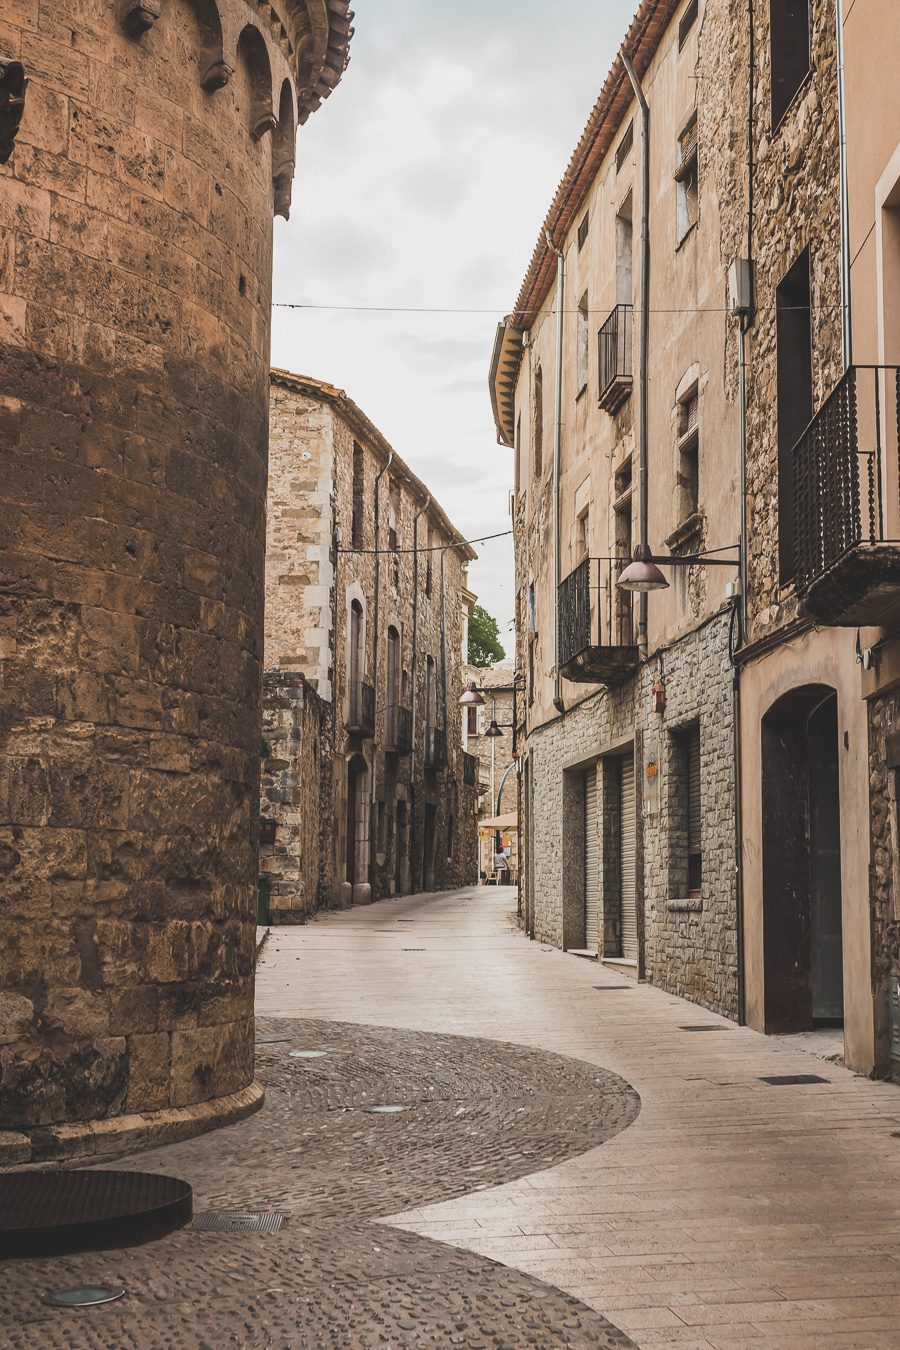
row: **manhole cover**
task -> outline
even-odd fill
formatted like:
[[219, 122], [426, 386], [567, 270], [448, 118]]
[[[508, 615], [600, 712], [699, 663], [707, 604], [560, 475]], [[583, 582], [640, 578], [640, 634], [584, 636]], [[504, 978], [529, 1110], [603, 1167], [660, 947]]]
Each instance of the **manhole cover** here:
[[828, 1083], [827, 1079], [814, 1074], [796, 1074], [792, 1075], [783, 1075], [761, 1076], [760, 1080], [768, 1085], [778, 1086], [816, 1084]]
[[327, 1056], [328, 1052], [320, 1050], [296, 1050], [289, 1052], [289, 1057], [297, 1059], [314, 1059]]
[[189, 1222], [193, 1211], [191, 1186], [177, 1178], [137, 1172], [78, 1170], [44, 1172], [14, 1172], [0, 1175], [0, 1258], [18, 1258], [127, 1247], [162, 1237]]
[[369, 1113], [378, 1114], [394, 1114], [406, 1112], [410, 1109], [408, 1105], [402, 1105], [397, 1104], [393, 1105], [377, 1105], [366, 1108]]
[[58, 1307], [90, 1307], [118, 1300], [124, 1297], [125, 1289], [121, 1287], [98, 1285], [96, 1286], [80, 1286], [42, 1294], [41, 1298], [44, 1303]]
[[195, 1218], [192, 1226], [194, 1230], [226, 1233], [246, 1232], [277, 1233], [282, 1229], [286, 1215], [281, 1212], [258, 1212], [219, 1210], [210, 1210], [202, 1213]]

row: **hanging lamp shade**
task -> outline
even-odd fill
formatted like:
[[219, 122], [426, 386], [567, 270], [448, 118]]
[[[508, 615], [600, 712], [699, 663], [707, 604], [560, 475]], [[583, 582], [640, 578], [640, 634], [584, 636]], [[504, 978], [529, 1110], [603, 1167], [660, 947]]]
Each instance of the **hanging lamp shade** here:
[[496, 719], [492, 719], [484, 733], [485, 737], [490, 738], [495, 738], [502, 737], [504, 733], [498, 724]]
[[485, 700], [483, 696], [480, 692], [475, 681], [471, 679], [467, 682], [465, 690], [459, 701], [459, 705], [463, 707], [478, 706], [484, 706]]
[[634, 549], [632, 562], [623, 570], [616, 583], [618, 588], [632, 592], [647, 592], [669, 588], [669, 584], [659, 567], [652, 560], [652, 554], [648, 545], [639, 543]]

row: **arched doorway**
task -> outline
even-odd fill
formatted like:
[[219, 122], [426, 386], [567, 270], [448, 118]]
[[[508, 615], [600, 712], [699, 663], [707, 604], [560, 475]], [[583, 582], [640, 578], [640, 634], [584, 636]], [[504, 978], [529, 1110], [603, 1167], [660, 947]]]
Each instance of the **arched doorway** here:
[[764, 943], [765, 1026], [766, 1032], [793, 1032], [843, 1024], [843, 984], [841, 914], [840, 800], [839, 795], [837, 694], [830, 686], [815, 684], [801, 687], [781, 697], [762, 718], [763, 939]]

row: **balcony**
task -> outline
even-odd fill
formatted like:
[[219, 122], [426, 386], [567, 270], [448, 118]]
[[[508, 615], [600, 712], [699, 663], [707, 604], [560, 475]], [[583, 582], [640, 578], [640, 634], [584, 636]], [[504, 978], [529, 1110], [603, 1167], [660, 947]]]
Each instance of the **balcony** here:
[[630, 393], [633, 381], [632, 362], [633, 305], [619, 304], [612, 311], [598, 332], [599, 405], [609, 413], [614, 413]]
[[464, 751], [463, 754], [463, 781], [465, 786], [470, 787], [476, 787], [478, 783], [478, 775], [479, 761], [478, 757], [469, 753]]
[[425, 749], [425, 768], [434, 772], [440, 772], [446, 769], [447, 763], [447, 745], [446, 732], [441, 728], [426, 728]]
[[896, 367], [850, 367], [809, 424], [793, 450], [794, 554], [796, 588], [806, 614], [829, 626], [888, 626], [900, 621], [900, 511], [898, 507], [898, 420], [900, 416], [900, 368]]
[[639, 666], [639, 651], [635, 643], [631, 594], [616, 590], [615, 580], [624, 565], [586, 557], [582, 563], [559, 585], [558, 600], [560, 674], [567, 680], [578, 683], [596, 683], [611, 687], [626, 679]]
[[412, 713], [410, 709], [397, 705], [393, 711], [393, 718], [389, 717], [389, 740], [387, 748], [397, 754], [405, 756], [412, 753]]
[[351, 689], [350, 708], [347, 730], [365, 738], [373, 738], [375, 734], [375, 690], [373, 686], [360, 681], [355, 687]]

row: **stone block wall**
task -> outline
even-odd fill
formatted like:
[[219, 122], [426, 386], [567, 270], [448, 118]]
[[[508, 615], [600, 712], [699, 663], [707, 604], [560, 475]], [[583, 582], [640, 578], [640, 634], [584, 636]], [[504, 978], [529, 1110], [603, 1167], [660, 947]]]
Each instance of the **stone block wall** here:
[[870, 870], [873, 916], [873, 977], [875, 1005], [875, 1061], [881, 1068], [888, 1068], [900, 1082], [900, 1057], [891, 1055], [890, 1036], [890, 978], [900, 979], [900, 817], [898, 813], [898, 789], [900, 777], [900, 690], [895, 689], [869, 700], [869, 743], [872, 852]]
[[[583, 810], [583, 773], [596, 766], [600, 774], [601, 842], [601, 955], [615, 955], [620, 949], [618, 819], [615, 760], [621, 754], [634, 755], [637, 805], [637, 899], [641, 975], [660, 987], [732, 1017], [737, 1017], [734, 727], [732, 677], [729, 648], [730, 609], [651, 658], [636, 677], [616, 689], [589, 697], [554, 722], [532, 732], [528, 744], [534, 800], [540, 803], [539, 827], [531, 825], [526, 845], [532, 855], [535, 936], [558, 946], [580, 947], [584, 945]], [[701, 732], [703, 896], [688, 899], [678, 865], [683, 833], [677, 802], [683, 766], [677, 737], [698, 721]], [[666, 689], [665, 713], [654, 712], [653, 685], [659, 679]], [[646, 773], [651, 763], [657, 767], [654, 777]]]
[[[0, 1124], [29, 1134], [35, 1155], [79, 1147], [97, 1123], [131, 1113], [181, 1113], [179, 1129], [207, 1126], [253, 1098], [253, 979], [260, 682], [273, 203], [284, 210], [298, 109], [294, 94], [302, 6], [168, 0], [155, 23], [151, 8], [99, 0], [94, 5], [13, 4], [0, 22], [0, 57], [21, 59], [31, 82], [16, 148], [0, 173], [0, 497], [0, 835], [4, 920], [0, 944], [0, 992], [7, 1015], [0, 1062]], [[191, 1116], [191, 1107], [213, 1100], [220, 1105]]]
[[[281, 672], [266, 672], [263, 681], [263, 755], [261, 779], [261, 818], [260, 869], [269, 882], [269, 918], [274, 925], [304, 921], [330, 893], [331, 874], [323, 875], [328, 850], [323, 847], [323, 830], [329, 818], [328, 777], [324, 770], [330, 759], [330, 709], [302, 676]], [[271, 842], [263, 837], [267, 825], [275, 834]]]

